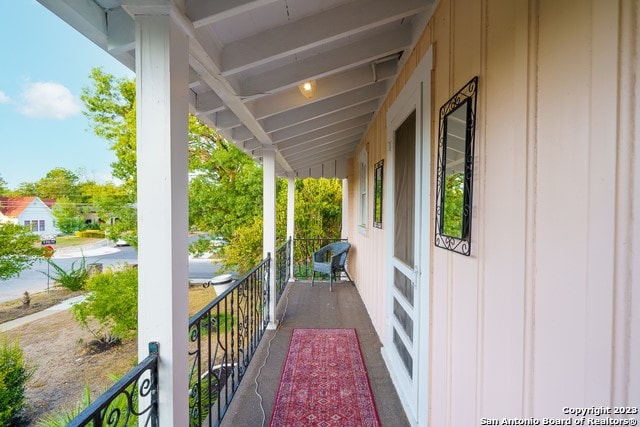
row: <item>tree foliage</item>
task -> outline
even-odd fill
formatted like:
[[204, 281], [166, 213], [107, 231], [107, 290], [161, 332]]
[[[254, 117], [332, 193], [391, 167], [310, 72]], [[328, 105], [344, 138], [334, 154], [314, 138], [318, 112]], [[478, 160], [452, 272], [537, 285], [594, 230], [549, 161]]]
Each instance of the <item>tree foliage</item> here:
[[320, 178], [320, 179], [307, 178], [302, 180], [296, 180], [295, 209], [295, 238], [321, 238], [328, 237], [335, 238], [340, 237], [342, 224], [342, 185], [340, 180]]
[[79, 178], [75, 173], [63, 168], [54, 168], [47, 173], [44, 177], [35, 183], [36, 196], [37, 196], [43, 199], [56, 199], [64, 197], [74, 201], [79, 201], [78, 184]]
[[0, 280], [6, 280], [10, 278], [18, 276], [23, 270], [30, 267], [37, 259], [43, 255], [42, 249], [35, 246], [39, 239], [39, 236], [33, 233], [28, 229], [21, 225], [10, 223], [0, 223]]
[[464, 173], [455, 173], [446, 177], [445, 181], [444, 196], [443, 225], [442, 233], [448, 236], [458, 237], [462, 237], [463, 227], [464, 176]]
[[58, 198], [52, 209], [52, 212], [59, 230], [64, 234], [70, 234], [82, 229], [84, 225], [84, 218], [81, 209], [79, 209], [78, 205], [72, 203], [68, 197]]
[[32, 375], [33, 370], [27, 368], [24, 358], [24, 354], [17, 341], [9, 342], [7, 336], [0, 336], [0, 425], [6, 426], [19, 425], [23, 425], [19, 421], [22, 412], [26, 405], [25, 396], [25, 384]]
[[[188, 132], [190, 181], [189, 186], [189, 230], [205, 232], [229, 241], [223, 252], [224, 262], [228, 269], [246, 271], [262, 258], [262, 167], [251, 158], [193, 116], [189, 116]], [[134, 208], [128, 208], [135, 200], [136, 154], [135, 103], [135, 84], [134, 80], [118, 79], [95, 68], [90, 75], [94, 86], [83, 90], [82, 96], [93, 131], [110, 142], [118, 160], [113, 165], [113, 175], [125, 182], [125, 198], [119, 199], [110, 207], [111, 217], [120, 219], [108, 229], [110, 239], [120, 238], [126, 233], [125, 241], [136, 246], [137, 227]], [[306, 180], [296, 180], [296, 237], [339, 237], [341, 228], [341, 184], [339, 180]], [[277, 236], [284, 242], [286, 225], [286, 181], [277, 180]], [[105, 211], [105, 206], [95, 202], [101, 212]]]
[[[135, 336], [137, 332], [137, 318], [138, 272], [137, 268], [125, 268], [118, 271], [109, 270], [105, 272], [96, 274], [90, 278], [87, 284], [87, 288], [90, 292], [86, 300], [73, 306], [72, 308], [75, 318], [99, 340], [108, 343]], [[98, 328], [93, 324], [92, 319], [98, 320]]]
[[81, 99], [85, 106], [84, 113], [89, 119], [91, 129], [98, 136], [107, 140], [110, 144], [110, 148], [116, 155], [117, 161], [111, 164], [113, 176], [121, 180], [131, 199], [130, 203], [134, 201], [136, 192], [136, 122], [135, 101], [136, 91], [134, 79], [119, 78], [104, 72], [99, 68], [93, 68], [90, 75], [93, 85], [82, 89]]
[[7, 182], [3, 179], [1, 175], [0, 176], [0, 196], [5, 196], [6, 193], [8, 193], [9, 189], [7, 185]]
[[189, 187], [189, 221], [191, 230], [206, 231], [230, 241], [236, 228], [251, 224], [255, 216], [261, 215], [262, 207], [262, 168], [254, 160], [210, 129], [192, 117], [190, 129], [190, 169], [194, 174]]

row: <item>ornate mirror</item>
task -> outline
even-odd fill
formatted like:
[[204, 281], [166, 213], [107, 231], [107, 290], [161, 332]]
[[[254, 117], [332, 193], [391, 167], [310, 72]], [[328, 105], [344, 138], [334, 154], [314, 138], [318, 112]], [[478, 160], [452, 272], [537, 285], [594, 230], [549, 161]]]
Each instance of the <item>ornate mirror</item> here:
[[478, 78], [475, 77], [441, 107], [439, 115], [439, 129], [437, 175], [435, 230], [435, 245], [465, 255], [470, 255], [471, 222], [472, 214], [472, 196], [476, 102]]

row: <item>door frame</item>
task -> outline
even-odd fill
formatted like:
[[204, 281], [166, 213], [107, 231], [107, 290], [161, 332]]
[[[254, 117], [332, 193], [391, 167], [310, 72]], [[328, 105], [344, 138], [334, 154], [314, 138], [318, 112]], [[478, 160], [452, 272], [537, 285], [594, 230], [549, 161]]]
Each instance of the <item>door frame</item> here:
[[394, 132], [415, 108], [416, 114], [416, 198], [415, 237], [416, 242], [414, 263], [416, 283], [414, 297], [414, 368], [413, 377], [407, 389], [407, 375], [401, 362], [393, 349], [392, 319], [393, 315], [393, 282], [394, 266], [392, 259], [394, 255], [393, 250], [387, 251], [386, 266], [386, 326], [382, 350], [382, 354], [411, 425], [428, 425], [428, 419], [430, 375], [430, 308], [431, 282], [430, 265], [432, 236], [431, 169], [431, 90], [432, 48], [430, 47], [408, 81], [387, 112], [386, 118], [387, 130], [387, 156], [384, 189], [385, 210], [388, 214], [389, 222], [386, 228], [386, 238], [389, 245], [393, 245], [395, 220], [393, 212], [395, 165]]

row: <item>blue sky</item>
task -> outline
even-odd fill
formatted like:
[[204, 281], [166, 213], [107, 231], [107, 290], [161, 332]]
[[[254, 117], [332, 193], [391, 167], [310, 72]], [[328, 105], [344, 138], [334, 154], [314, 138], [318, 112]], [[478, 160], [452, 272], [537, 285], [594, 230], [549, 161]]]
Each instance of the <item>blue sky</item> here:
[[116, 158], [108, 148], [108, 142], [93, 135], [89, 128], [88, 120], [82, 113], [82, 105], [79, 98], [83, 87], [90, 87], [89, 73], [92, 67], [101, 67], [107, 72], [119, 77], [134, 77], [133, 73], [34, 0], [0, 0], [2, 11], [0, 20], [0, 175], [8, 184], [9, 188], [14, 189], [22, 182], [36, 182], [54, 167], [62, 167], [77, 173], [81, 179], [94, 179], [100, 182], [110, 180], [110, 164]]

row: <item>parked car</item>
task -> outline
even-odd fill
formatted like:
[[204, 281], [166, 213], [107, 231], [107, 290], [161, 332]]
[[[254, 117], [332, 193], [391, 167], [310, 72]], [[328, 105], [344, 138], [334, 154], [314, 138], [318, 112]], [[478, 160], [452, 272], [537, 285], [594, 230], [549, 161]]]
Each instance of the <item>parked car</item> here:
[[123, 239], [118, 239], [114, 242], [115, 246], [129, 246], [129, 243]]

